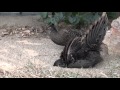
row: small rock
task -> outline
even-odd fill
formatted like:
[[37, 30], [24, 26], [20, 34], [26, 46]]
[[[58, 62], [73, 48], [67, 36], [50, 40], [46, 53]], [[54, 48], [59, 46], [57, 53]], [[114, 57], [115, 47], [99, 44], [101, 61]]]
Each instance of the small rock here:
[[7, 24], [5, 24], [1, 27], [3, 28], [7, 28], [8, 27]]
[[30, 26], [25, 26], [25, 28], [30, 28]]
[[43, 33], [44, 31], [41, 27], [39, 30], [40, 33]]
[[31, 35], [31, 34], [30, 30], [26, 30], [22, 32], [22, 37], [26, 37]]
[[12, 27], [8, 27], [4, 29], [9, 30], [12, 29], [10, 28]]
[[22, 32], [24, 33], [30, 33], [30, 30], [26, 30], [24, 31]]
[[22, 28], [18, 28], [17, 30], [22, 30]]
[[32, 35], [36, 33], [31, 32], [31, 36]]
[[118, 18], [112, 21], [111, 26], [119, 31], [120, 29], [120, 17], [118, 17]]
[[120, 17], [112, 21], [111, 26], [111, 30], [110, 28], [109, 33], [107, 30], [106, 35], [103, 41], [106, 45], [107, 44], [110, 51], [115, 54], [115, 53], [119, 55], [120, 53], [120, 47], [119, 49], [120, 43]]
[[10, 34], [9, 31], [5, 30], [7, 29], [2, 29], [3, 33], [2, 31], [2, 37], [6, 35]]
[[22, 30], [26, 30], [26, 28], [22, 28]]

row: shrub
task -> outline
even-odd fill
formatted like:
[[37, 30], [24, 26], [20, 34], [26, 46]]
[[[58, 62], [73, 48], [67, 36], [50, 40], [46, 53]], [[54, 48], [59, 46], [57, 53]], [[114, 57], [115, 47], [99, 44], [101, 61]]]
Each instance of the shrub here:
[[[50, 24], [55, 24], [56, 25], [60, 23], [60, 22], [64, 22], [68, 24], [72, 24], [74, 26], [78, 27], [79, 25], [79, 27], [83, 26], [81, 27], [86, 26], [88, 26], [90, 24], [99, 17], [102, 13], [103, 12], [54, 12], [54, 17], [52, 14], [53, 12], [41, 12], [40, 14], [43, 19], [45, 22], [45, 23]], [[108, 16], [108, 18], [113, 19], [117, 17], [118, 16], [117, 12], [107, 12]]]

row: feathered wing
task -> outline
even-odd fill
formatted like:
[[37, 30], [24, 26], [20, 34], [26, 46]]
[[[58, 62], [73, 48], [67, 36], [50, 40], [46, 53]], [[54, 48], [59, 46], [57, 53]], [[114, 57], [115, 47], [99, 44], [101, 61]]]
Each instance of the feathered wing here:
[[[81, 37], [75, 37], [75, 38], [70, 40], [66, 45], [64, 48], [63, 52], [62, 53], [62, 57], [60, 58], [64, 58], [63, 59], [66, 64], [72, 63], [70, 62], [75, 60], [74, 59], [72, 55], [76, 52], [78, 51], [76, 50], [78, 50], [82, 47], [80, 46], [81, 44]], [[72, 60], [71, 61], [71, 59], [72, 59]]]
[[100, 16], [99, 20], [95, 21], [95, 23], [91, 26], [87, 35], [86, 36], [85, 40], [86, 46], [87, 44], [90, 48], [95, 49], [95, 48], [100, 46], [103, 40], [106, 33], [107, 26], [108, 22], [108, 20], [106, 12], [103, 12], [101, 18]]
[[106, 33], [107, 26], [108, 22], [108, 20], [106, 12], [103, 12], [101, 17], [97, 20], [95, 21], [93, 25], [90, 26], [89, 31], [85, 36], [79, 37], [75, 37], [68, 45], [66, 51], [67, 51], [67, 55], [69, 55], [71, 53], [76, 53], [79, 49], [81, 52], [83, 48], [84, 49], [83, 52], [86, 48], [95, 49], [96, 51], [97, 47], [99, 48], [103, 40]]
[[[80, 48], [77, 52], [78, 54], [76, 55], [81, 57], [79, 58], [78, 57], [75, 63], [71, 63], [66, 67], [73, 68], [81, 68], [81, 67], [85, 68], [92, 67], [102, 60], [102, 57], [101, 57], [99, 52], [98, 51], [106, 33], [107, 26], [108, 22], [108, 20], [106, 12], [103, 12], [101, 18], [100, 16], [99, 20], [95, 21], [95, 23], [90, 27], [89, 31], [85, 37], [83, 37], [82, 45], [82, 47], [80, 43], [81, 49]], [[86, 56], [85, 53], [86, 53], [85, 50], [88, 50]], [[81, 58], [82, 57], [84, 57], [85, 55], [85, 58]]]
[[[97, 53], [91, 50], [94, 50], [92, 49], [97, 50], [97, 46], [99, 48], [103, 40], [106, 33], [106, 31], [108, 20], [106, 12], [103, 12], [101, 18], [100, 16], [99, 20], [95, 21], [96, 22], [92, 25], [91, 26], [89, 30], [89, 32], [87, 32], [87, 34], [81, 37], [76, 37], [68, 42], [68, 43], [65, 47], [61, 55], [61, 60], [65, 61], [64, 62], [67, 66], [68, 67], [70, 68], [79, 67], [77, 68], [82, 67], [87, 67], [92, 66], [99, 62], [101, 60], [101, 56], [100, 58], [99, 53]], [[89, 57], [85, 58], [90, 60], [81, 60], [84, 58], [81, 58], [86, 56], [85, 53], [87, 53], [87, 56]], [[87, 52], [88, 50], [91, 52]], [[95, 54], [92, 54], [93, 53]]]

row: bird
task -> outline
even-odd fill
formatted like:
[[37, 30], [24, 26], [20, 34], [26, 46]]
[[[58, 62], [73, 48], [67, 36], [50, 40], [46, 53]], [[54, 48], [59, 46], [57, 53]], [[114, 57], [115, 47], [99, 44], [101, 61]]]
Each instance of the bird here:
[[102, 57], [100, 54], [101, 48], [102, 48], [101, 46], [105, 44], [101, 41], [103, 41], [106, 34], [107, 29], [108, 19], [106, 12], [103, 12], [100, 18], [97, 20], [91, 25], [90, 26], [86, 33], [86, 34], [81, 37], [77, 36], [68, 41], [64, 48], [62, 52], [61, 51], [60, 59], [56, 60], [53, 65], [53, 66], [57, 66], [65, 68], [65, 67], [70, 68], [88, 68], [93, 67], [104, 59]]
[[[79, 30], [80, 31], [74, 30], [64, 30], [66, 29], [61, 30], [57, 30], [54, 24], [52, 24], [54, 23], [50, 24], [50, 29], [49, 36], [52, 41], [56, 44], [58, 45], [65, 46], [66, 45], [68, 41], [77, 36], [82, 36], [82, 32]], [[55, 13], [53, 11], [52, 16], [53, 18], [55, 14]]]

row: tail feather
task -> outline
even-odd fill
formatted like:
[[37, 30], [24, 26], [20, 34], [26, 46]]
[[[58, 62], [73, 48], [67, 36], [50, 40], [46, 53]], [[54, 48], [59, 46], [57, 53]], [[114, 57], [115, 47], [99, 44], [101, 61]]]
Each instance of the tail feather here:
[[108, 20], [107, 15], [104, 11], [102, 15], [99, 19], [100, 20], [98, 20], [94, 23], [95, 24], [91, 26], [89, 30], [89, 32], [86, 37], [86, 44], [90, 46], [91, 47], [93, 47], [95, 45], [100, 45], [102, 42], [106, 33], [106, 31]]
[[[89, 29], [89, 30], [85, 36], [80, 37], [76, 37], [68, 42], [66, 46], [65, 46], [63, 51], [61, 55], [62, 55], [61, 61], [62, 59], [66, 65], [67, 63], [68, 68], [70, 64], [71, 69], [72, 68], [77, 66], [76, 65], [79, 67], [83, 67], [82, 66], [86, 67], [93, 66], [98, 63], [98, 59], [96, 58], [100, 58], [100, 60], [101, 60], [99, 52], [95, 52], [98, 50], [97, 49], [96, 47], [100, 47], [100, 44], [101, 46], [103, 40], [106, 33], [106, 31], [108, 20], [106, 12], [103, 12], [102, 16], [98, 19], [100, 20], [94, 21], [96, 22], [92, 25], [91, 26]], [[92, 56], [90, 52], [91, 52], [94, 47], [94, 51], [95, 49], [96, 51], [95, 50], [93, 55]], [[72, 63], [73, 62], [74, 62], [75, 60], [76, 64]], [[80, 61], [82, 60], [80, 59], [85, 59], [85, 60]], [[88, 56], [88, 58], [86, 61], [85, 57], [86, 59]], [[91, 61], [90, 59], [91, 56]], [[96, 55], [94, 55], [95, 53]], [[93, 57], [95, 56], [95, 58]], [[83, 56], [84, 58], [82, 58]], [[93, 59], [94, 58], [94, 61]]]

